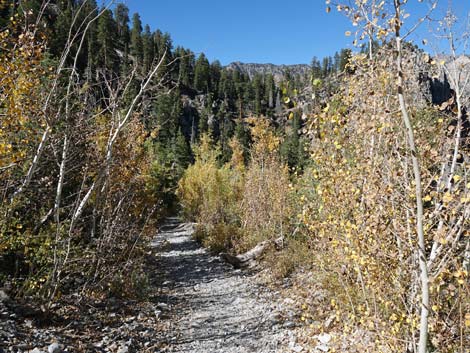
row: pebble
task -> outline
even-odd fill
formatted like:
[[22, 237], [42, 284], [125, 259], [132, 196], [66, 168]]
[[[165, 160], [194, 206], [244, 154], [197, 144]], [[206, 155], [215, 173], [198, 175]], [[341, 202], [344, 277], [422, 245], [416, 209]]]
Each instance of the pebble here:
[[28, 353], [46, 353], [43, 351], [38, 348], [35, 348]]
[[330, 334], [324, 333], [319, 335], [318, 334], [318, 339], [320, 343], [325, 344], [329, 343], [330, 342], [332, 337], [331, 336]]
[[283, 301], [284, 304], [290, 305], [295, 304], [295, 301], [293, 299], [289, 298], [285, 298]]
[[56, 342], [49, 345], [48, 349], [48, 353], [62, 353], [62, 348], [60, 344]]
[[285, 328], [292, 328], [296, 326], [294, 322], [290, 321], [285, 321], [287, 322], [284, 322], [282, 326]]
[[129, 348], [127, 346], [123, 346], [119, 348], [117, 352], [118, 353], [127, 353], [129, 352]]
[[320, 344], [322, 345], [317, 345], [315, 348], [320, 351], [323, 352], [328, 352], [330, 350], [329, 346], [325, 344]]
[[5, 302], [9, 300], [9, 297], [4, 290], [0, 290], [0, 302]]

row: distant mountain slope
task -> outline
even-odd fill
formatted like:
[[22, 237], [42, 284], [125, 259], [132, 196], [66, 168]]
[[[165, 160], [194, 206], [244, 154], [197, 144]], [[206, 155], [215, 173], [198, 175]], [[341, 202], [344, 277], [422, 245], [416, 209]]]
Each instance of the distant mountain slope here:
[[272, 73], [276, 81], [281, 80], [285, 74], [288, 69], [293, 76], [298, 75], [305, 76], [310, 70], [310, 66], [306, 64], [284, 65], [276, 65], [269, 63], [264, 64], [256, 63], [250, 63], [234, 62], [226, 66], [227, 69], [236, 70], [240, 72], [245, 73], [249, 75], [250, 79], [257, 73], [262, 74], [267, 74]]

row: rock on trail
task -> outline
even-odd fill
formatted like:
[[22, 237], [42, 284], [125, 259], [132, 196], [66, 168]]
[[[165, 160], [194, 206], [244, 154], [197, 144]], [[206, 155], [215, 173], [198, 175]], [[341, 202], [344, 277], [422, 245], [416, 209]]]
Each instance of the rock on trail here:
[[217, 257], [212, 255], [191, 238], [195, 225], [188, 223], [181, 223], [175, 218], [171, 218], [164, 225], [152, 245], [156, 248], [159, 266], [159, 280], [162, 289], [159, 298], [159, 306], [163, 320], [168, 320], [165, 331], [160, 333], [165, 344], [161, 352], [206, 352], [240, 353], [257, 352], [263, 353], [292, 351], [293, 335], [286, 324], [281, 322], [282, 301], [278, 294], [262, 285], [258, 275], [237, 270]]

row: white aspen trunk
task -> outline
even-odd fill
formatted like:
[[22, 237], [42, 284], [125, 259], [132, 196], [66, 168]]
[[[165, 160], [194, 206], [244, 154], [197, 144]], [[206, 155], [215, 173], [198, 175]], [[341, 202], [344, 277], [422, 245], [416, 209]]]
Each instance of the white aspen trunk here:
[[59, 174], [56, 192], [56, 195], [54, 207], [54, 215], [57, 226], [60, 222], [60, 208], [62, 193], [63, 186], [65, 175], [66, 160], [67, 158], [69, 139], [67, 132], [64, 137], [63, 147], [62, 151], [61, 162], [59, 170]]
[[[76, 55], [74, 67], [75, 68], [78, 55], [80, 51], [85, 38], [85, 35], [92, 23], [99, 18], [104, 11], [112, 4], [112, 2], [98, 13], [95, 17], [88, 21], [88, 17], [92, 14], [88, 14], [80, 26], [80, 29], [87, 20], [88, 22], [82, 34], [79, 30], [72, 36], [72, 30], [79, 16], [80, 12], [86, 1], [84, 1], [79, 10], [73, 19], [69, 31], [66, 45], [59, 61], [52, 87], [49, 91], [49, 93], [46, 98], [42, 107], [42, 111], [45, 116], [48, 108], [53, 96], [57, 89], [59, 82], [61, 72], [64, 68], [65, 63], [68, 56], [75, 41], [79, 35], [82, 35], [80, 46]], [[43, 134], [30, 167], [21, 185], [13, 194], [9, 203], [13, 203], [18, 195], [21, 194], [31, 181], [48, 140], [49, 137], [52, 130], [52, 125], [51, 121], [48, 121], [46, 128]], [[40, 16], [37, 18], [38, 23], [44, 11], [45, 6], [41, 8]]]
[[422, 190], [421, 173], [419, 160], [415, 142], [414, 132], [408, 112], [404, 96], [402, 61], [402, 39], [400, 33], [401, 14], [400, 16], [401, 3], [400, 0], [394, 0], [395, 14], [395, 38], [396, 42], [397, 58], [396, 62], [398, 74], [398, 99], [403, 120], [406, 128], [408, 144], [411, 154], [412, 163], [415, 185], [416, 207], [416, 229], [418, 240], [418, 249], [417, 249], [420, 272], [421, 288], [421, 301], [419, 334], [418, 353], [427, 353], [428, 331], [429, 301], [429, 286], [428, 267], [426, 261], [425, 244], [423, 224], [423, 219], [424, 213], [423, 209]]
[[25, 188], [29, 185], [40, 159], [46, 145], [52, 129], [49, 125], [48, 125], [42, 135], [41, 140], [36, 151], [36, 153], [26, 175], [26, 176], [21, 185], [13, 194], [10, 200], [10, 203], [13, 203], [18, 195], [23, 192]]
[[110, 167], [112, 160], [112, 154], [114, 145], [120, 133], [128, 122], [132, 114], [137, 103], [145, 91], [160, 67], [163, 63], [167, 53], [166, 50], [159, 62], [147, 77], [128, 109], [125, 116], [119, 123], [107, 144], [105, 164], [90, 188], [83, 198], [80, 202], [79, 205], [73, 215], [71, 221], [70, 230], [71, 230], [82, 213], [86, 204], [97, 187], [100, 183], [100, 179], [106, 175]]

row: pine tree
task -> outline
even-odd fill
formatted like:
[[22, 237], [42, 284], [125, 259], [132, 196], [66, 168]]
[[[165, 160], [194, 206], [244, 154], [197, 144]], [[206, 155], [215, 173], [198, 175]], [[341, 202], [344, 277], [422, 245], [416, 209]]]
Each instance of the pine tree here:
[[246, 126], [243, 119], [237, 119], [235, 127], [234, 134], [235, 137], [239, 142], [243, 148], [243, 150], [244, 160], [247, 161], [249, 157], [249, 154], [251, 142], [251, 138], [249, 129]]
[[59, 8], [60, 12], [54, 24], [54, 33], [51, 37], [50, 44], [50, 50], [51, 54], [57, 57], [61, 55], [67, 41], [69, 30], [72, 24], [73, 14], [73, 8], [71, 3], [68, 1], [60, 3]]
[[181, 172], [186, 169], [189, 165], [191, 161], [191, 152], [190, 147], [187, 140], [183, 134], [180, 127], [174, 139], [174, 151], [175, 161]]
[[329, 75], [331, 71], [331, 67], [332, 61], [331, 57], [324, 57], [322, 61], [321, 72], [322, 77], [324, 78], [328, 76]]
[[312, 79], [317, 79], [321, 77], [321, 66], [320, 62], [315, 55], [312, 59], [311, 64], [311, 73]]
[[177, 47], [174, 54], [176, 58], [179, 58], [178, 73], [178, 81], [187, 87], [191, 87], [193, 80], [194, 72], [195, 58], [194, 53], [190, 50], [185, 49], [181, 47]]
[[154, 49], [153, 38], [149, 25], [146, 25], [144, 31], [142, 35], [143, 51], [143, 73], [147, 72], [151, 69], [152, 65], [155, 55]]
[[155, 55], [157, 61], [161, 60], [165, 52], [165, 57], [162, 63], [162, 66], [157, 75], [158, 79], [165, 78], [169, 80], [172, 78], [168, 75], [169, 70], [175, 69], [176, 63], [173, 67], [169, 67], [169, 65], [173, 60], [173, 52], [172, 54], [173, 46], [171, 36], [167, 33], [162, 33], [159, 29], [153, 35], [154, 39]]
[[195, 65], [194, 76], [194, 88], [201, 92], [208, 93], [210, 85], [209, 79], [210, 81], [210, 67], [209, 62], [203, 53], [201, 53], [197, 60]]
[[176, 90], [169, 94], [159, 96], [155, 104], [155, 110], [156, 122], [149, 122], [149, 125], [153, 128], [157, 127], [159, 130], [159, 141], [168, 143], [176, 136], [179, 126], [179, 121], [182, 114], [182, 108], [179, 91]]
[[228, 102], [236, 97], [236, 92], [233, 80], [228, 71], [226, 70], [222, 70], [221, 75], [220, 81], [218, 87], [218, 98], [224, 100]]
[[218, 92], [218, 88], [221, 77], [222, 66], [220, 62], [216, 60], [210, 64], [210, 91], [213, 92]]
[[208, 132], [209, 132], [209, 121], [213, 116], [213, 101], [212, 94], [208, 94], [208, 98], [203, 109], [202, 110], [199, 117], [198, 128], [198, 137], [200, 137], [204, 134]]
[[340, 71], [340, 64], [341, 58], [340, 53], [336, 52], [335, 51], [332, 67], [333, 65], [333, 70], [336, 72]]
[[115, 24], [111, 10], [105, 10], [98, 20], [97, 33], [97, 40], [99, 51], [99, 56], [100, 60], [98, 63], [99, 66], [105, 69], [110, 72], [116, 72], [117, 70], [118, 58], [116, 53], [116, 49], [115, 45], [116, 43], [115, 39], [117, 35], [116, 24]]
[[133, 16], [130, 43], [130, 53], [134, 58], [137, 64], [141, 65], [143, 61], [143, 57], [144, 53], [143, 53], [142, 30], [142, 25], [139, 14], [135, 13]]
[[[93, 22], [90, 26], [87, 33], [86, 40], [84, 47], [86, 49], [84, 52], [84, 59], [83, 65], [85, 72], [86, 81], [91, 82], [94, 75], [94, 71], [98, 65], [99, 48], [97, 40], [97, 23]], [[98, 7], [95, 0], [89, 0], [84, 6], [83, 11], [85, 16], [89, 16], [94, 18], [98, 13]]]
[[129, 17], [129, 10], [127, 6], [122, 3], [118, 3], [114, 11], [114, 16], [116, 24], [119, 41], [119, 49], [123, 51], [127, 51], [128, 53], [128, 48], [130, 40]]
[[271, 117], [273, 116], [274, 110], [274, 99], [276, 88], [274, 78], [272, 74], [267, 74], [265, 78], [265, 90], [264, 101], [265, 101], [267, 105], [266, 116]]
[[344, 71], [349, 61], [352, 56], [352, 53], [350, 49], [342, 49], [340, 53], [339, 67], [339, 71]]
[[219, 142], [221, 150], [221, 161], [224, 163], [229, 161], [231, 153], [229, 142], [234, 132], [234, 122], [232, 119], [232, 114], [229, 109], [226, 103], [222, 102], [219, 106], [214, 118], [213, 124], [209, 124], [209, 131], [211, 136], [214, 140]]
[[281, 154], [291, 168], [298, 166], [299, 162], [299, 155], [300, 145], [298, 131], [300, 128], [300, 123], [299, 114], [295, 113], [291, 123], [290, 130], [286, 133], [286, 137], [281, 146]]
[[264, 89], [263, 80], [261, 75], [257, 73], [254, 77], [252, 83], [253, 90], [254, 94], [254, 104], [253, 108], [256, 115], [261, 115], [265, 113], [263, 101], [264, 95]]

